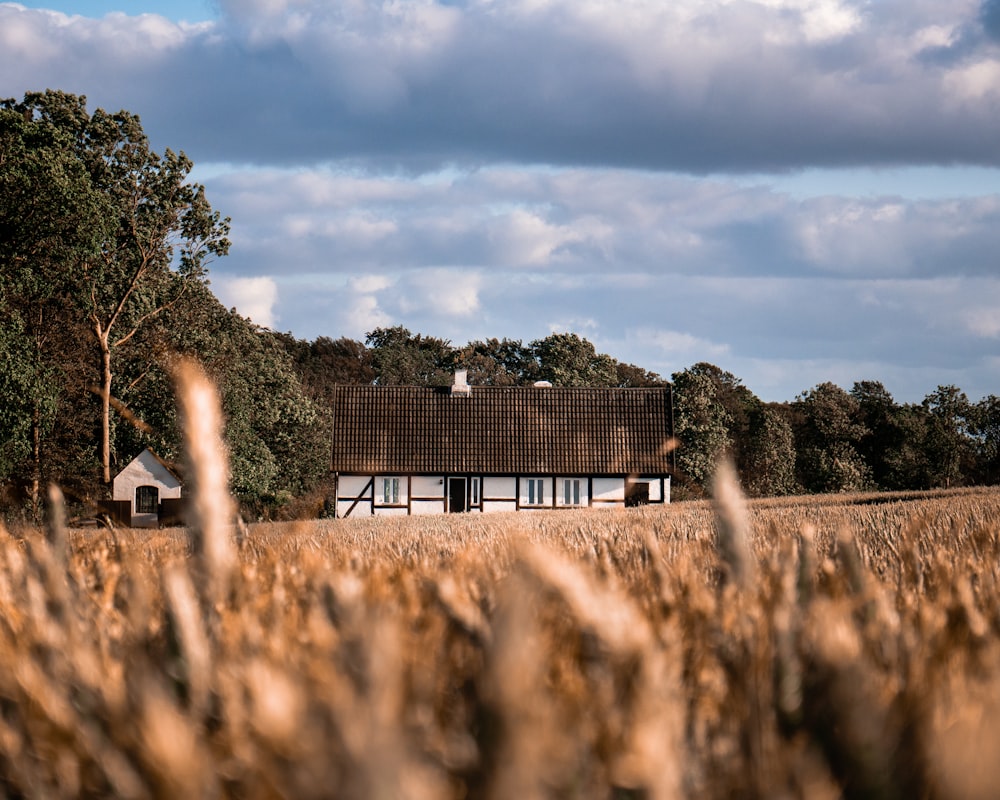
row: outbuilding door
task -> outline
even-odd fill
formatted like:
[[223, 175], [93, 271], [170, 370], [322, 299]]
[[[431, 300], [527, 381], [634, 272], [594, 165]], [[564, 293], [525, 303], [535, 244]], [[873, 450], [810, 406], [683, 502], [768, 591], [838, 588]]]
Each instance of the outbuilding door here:
[[466, 478], [448, 478], [448, 511], [451, 513], [461, 513], [467, 511], [467, 505]]
[[648, 505], [650, 501], [649, 483], [641, 481], [627, 483], [625, 503], [626, 507], [635, 507], [643, 505]]

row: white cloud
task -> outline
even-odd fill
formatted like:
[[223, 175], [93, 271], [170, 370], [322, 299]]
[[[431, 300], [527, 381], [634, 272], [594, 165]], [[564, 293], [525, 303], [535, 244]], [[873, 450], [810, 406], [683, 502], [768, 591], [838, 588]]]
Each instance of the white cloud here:
[[389, 276], [371, 274], [349, 278], [348, 283], [349, 287], [360, 294], [374, 294], [390, 287], [395, 281]]
[[380, 308], [378, 298], [372, 294], [357, 294], [340, 300], [343, 304], [341, 314], [342, 322], [345, 326], [347, 334], [362, 339], [366, 333], [377, 328], [392, 325], [392, 319]]
[[947, 73], [944, 79], [944, 84], [952, 96], [973, 103], [981, 103], [1000, 94], [1000, 60], [991, 58], [956, 68]]
[[686, 358], [698, 360], [717, 358], [727, 355], [730, 351], [729, 345], [713, 342], [684, 332], [669, 330], [645, 329], [639, 329], [633, 334], [634, 338], [646, 340], [652, 347], [673, 358]]
[[554, 224], [539, 214], [517, 207], [500, 218], [491, 234], [492, 244], [503, 253], [507, 261], [525, 266], [543, 266], [557, 259], [560, 248], [581, 240], [581, 234], [570, 227]]
[[401, 284], [395, 302], [403, 314], [417, 314], [430, 313], [440, 317], [468, 317], [480, 309], [479, 291], [481, 283], [480, 275], [474, 271], [439, 268], [432, 268], [411, 272]]
[[995, 339], [1000, 337], [1000, 307], [973, 309], [967, 312], [966, 320], [969, 330], [977, 336]]
[[598, 321], [592, 317], [568, 317], [557, 321], [548, 323], [547, 326], [549, 333], [559, 333], [572, 332], [584, 337], [591, 337], [595, 335], [600, 327]]
[[266, 275], [256, 277], [223, 277], [213, 281], [213, 288], [220, 301], [228, 307], [235, 307], [239, 314], [250, 318], [257, 325], [273, 329], [276, 323], [275, 306], [278, 300], [278, 288], [274, 279]]

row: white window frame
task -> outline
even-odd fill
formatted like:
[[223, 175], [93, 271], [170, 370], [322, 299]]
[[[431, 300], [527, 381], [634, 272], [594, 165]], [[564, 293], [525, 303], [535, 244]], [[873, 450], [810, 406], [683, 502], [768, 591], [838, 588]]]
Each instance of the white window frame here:
[[481, 501], [480, 490], [480, 477], [470, 477], [469, 482], [469, 488], [470, 496], [469, 505], [470, 507], [479, 506]]
[[382, 477], [382, 486], [381, 496], [383, 505], [399, 505], [400, 501], [400, 478], [396, 477]]
[[581, 506], [581, 492], [580, 479], [576, 478], [566, 478], [563, 482], [563, 495], [564, 505], [569, 506]]
[[526, 495], [527, 499], [526, 505], [533, 506], [545, 506], [544, 492], [545, 478], [527, 478], [527, 491]]

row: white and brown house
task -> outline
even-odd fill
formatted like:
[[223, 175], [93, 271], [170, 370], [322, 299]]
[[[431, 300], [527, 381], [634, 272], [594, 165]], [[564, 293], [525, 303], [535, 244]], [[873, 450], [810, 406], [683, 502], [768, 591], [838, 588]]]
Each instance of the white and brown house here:
[[183, 509], [183, 482], [176, 468], [159, 457], [151, 450], [146, 448], [127, 464], [113, 479], [112, 503], [105, 504], [114, 521], [130, 527], [157, 527], [161, 525], [179, 524]]
[[334, 393], [332, 466], [335, 490], [333, 503], [337, 517], [513, 511], [570, 508], [621, 508], [632, 505], [669, 503], [673, 468], [671, 388], [564, 388], [545, 385], [509, 387], [468, 386], [465, 373], [459, 370], [451, 387], [375, 386], [338, 386]]

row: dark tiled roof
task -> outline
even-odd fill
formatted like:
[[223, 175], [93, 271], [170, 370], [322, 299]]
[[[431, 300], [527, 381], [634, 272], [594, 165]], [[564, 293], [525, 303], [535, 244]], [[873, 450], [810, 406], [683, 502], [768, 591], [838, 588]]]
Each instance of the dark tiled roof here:
[[339, 472], [373, 473], [588, 474], [662, 474], [670, 471], [671, 462], [666, 446], [671, 437], [670, 387], [622, 389], [591, 388], [473, 387], [469, 396], [452, 396], [448, 388], [340, 386], [334, 396], [333, 450], [332, 469]]

